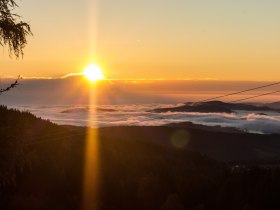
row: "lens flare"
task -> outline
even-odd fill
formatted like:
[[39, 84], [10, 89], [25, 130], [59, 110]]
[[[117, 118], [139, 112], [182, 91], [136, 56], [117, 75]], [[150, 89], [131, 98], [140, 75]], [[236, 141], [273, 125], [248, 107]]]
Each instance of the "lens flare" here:
[[[100, 200], [100, 162], [99, 145], [98, 130], [90, 127], [92, 125], [88, 124], [87, 127], [88, 127], [87, 132], [85, 146], [84, 169], [83, 192], [83, 205], [82, 210], [99, 210]], [[90, 107], [89, 112], [89, 116], [96, 115], [96, 110], [94, 107], [97, 105], [95, 92], [96, 94], [97, 88], [95, 84], [91, 84], [91, 89], [90, 87], [91, 93], [89, 96]]]

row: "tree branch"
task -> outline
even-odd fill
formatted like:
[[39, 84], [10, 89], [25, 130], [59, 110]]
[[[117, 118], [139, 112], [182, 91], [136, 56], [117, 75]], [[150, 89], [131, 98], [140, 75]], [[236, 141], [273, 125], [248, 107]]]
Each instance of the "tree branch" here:
[[21, 76], [17, 76], [19, 77], [15, 80], [15, 82], [11, 84], [7, 87], [3, 89], [0, 89], [0, 95], [3, 94], [3, 93], [8, 91], [18, 86], [19, 84], [19, 80], [22, 79]]
[[20, 16], [16, 14], [13, 14], [12, 11], [17, 5], [15, 1], [13, 0], [0, 0], [0, 45], [5, 46], [3, 45], [7, 45], [9, 48], [10, 57], [14, 54], [18, 59], [20, 55], [23, 56], [23, 49], [27, 43], [26, 39], [27, 35], [32, 35], [32, 33], [29, 24], [25, 22], [20, 21]]

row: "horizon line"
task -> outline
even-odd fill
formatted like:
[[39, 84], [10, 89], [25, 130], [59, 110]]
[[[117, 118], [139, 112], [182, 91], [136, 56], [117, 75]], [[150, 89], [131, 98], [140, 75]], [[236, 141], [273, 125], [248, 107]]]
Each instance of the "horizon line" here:
[[[246, 79], [234, 80], [223, 79], [213, 78], [208, 77], [206, 78], [174, 78], [170, 79], [164, 78], [107, 78], [99, 80], [100, 81], [208, 81], [227, 82], [276, 82], [276, 80], [250, 80]], [[65, 75], [56, 77], [50, 76], [21, 76], [20, 75], [21, 79], [32, 80], [54, 80], [71, 78], [78, 77], [82, 77], [84, 73], [70, 73]], [[4, 76], [0, 77], [0, 80], [7, 79], [7, 80], [14, 79], [18, 78], [20, 76], [15, 76], [7, 75], [9, 76]]]

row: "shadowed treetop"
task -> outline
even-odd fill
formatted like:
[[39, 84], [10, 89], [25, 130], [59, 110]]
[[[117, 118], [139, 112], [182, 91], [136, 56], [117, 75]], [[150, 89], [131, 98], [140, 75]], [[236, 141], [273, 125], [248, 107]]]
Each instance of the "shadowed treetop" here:
[[15, 55], [17, 59], [18, 58], [23, 55], [23, 49], [27, 43], [26, 36], [28, 35], [32, 35], [32, 33], [29, 24], [20, 20], [20, 16], [12, 12], [14, 8], [18, 6], [15, 0], [0, 0], [0, 45], [2, 46], [7, 45], [9, 49], [10, 56]]

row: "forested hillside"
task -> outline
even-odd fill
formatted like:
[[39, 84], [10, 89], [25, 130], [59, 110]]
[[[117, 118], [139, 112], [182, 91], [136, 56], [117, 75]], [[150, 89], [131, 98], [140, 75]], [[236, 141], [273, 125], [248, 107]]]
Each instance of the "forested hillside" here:
[[[211, 210], [218, 209], [234, 210], [239, 209], [278, 209], [280, 205], [279, 195], [280, 185], [280, 171], [277, 167], [234, 165], [213, 159], [198, 151], [199, 147], [175, 146], [181, 144], [168, 144], [165, 136], [176, 131], [178, 127], [123, 127], [99, 129], [99, 140], [98, 153], [100, 181], [99, 199], [95, 205], [100, 209], [141, 209], [154, 210], [181, 209], [190, 210], [207, 209]], [[8, 109], [2, 106], [0, 110], [0, 142], [1, 146], [0, 161], [0, 209], [54, 209], [65, 210], [81, 208], [83, 197], [82, 193], [84, 164], [85, 142], [87, 129], [68, 126], [58, 126], [50, 122], [36, 118], [31, 114]], [[187, 130], [192, 137], [191, 141], [200, 140], [195, 134], [199, 130]], [[154, 129], [166, 130], [158, 136]], [[210, 131], [203, 130], [201, 135], [207, 135]], [[208, 134], [209, 138], [215, 134]], [[161, 139], [166, 142], [161, 144]], [[214, 142], [216, 139], [208, 139]], [[207, 147], [204, 143], [201, 147]]]

